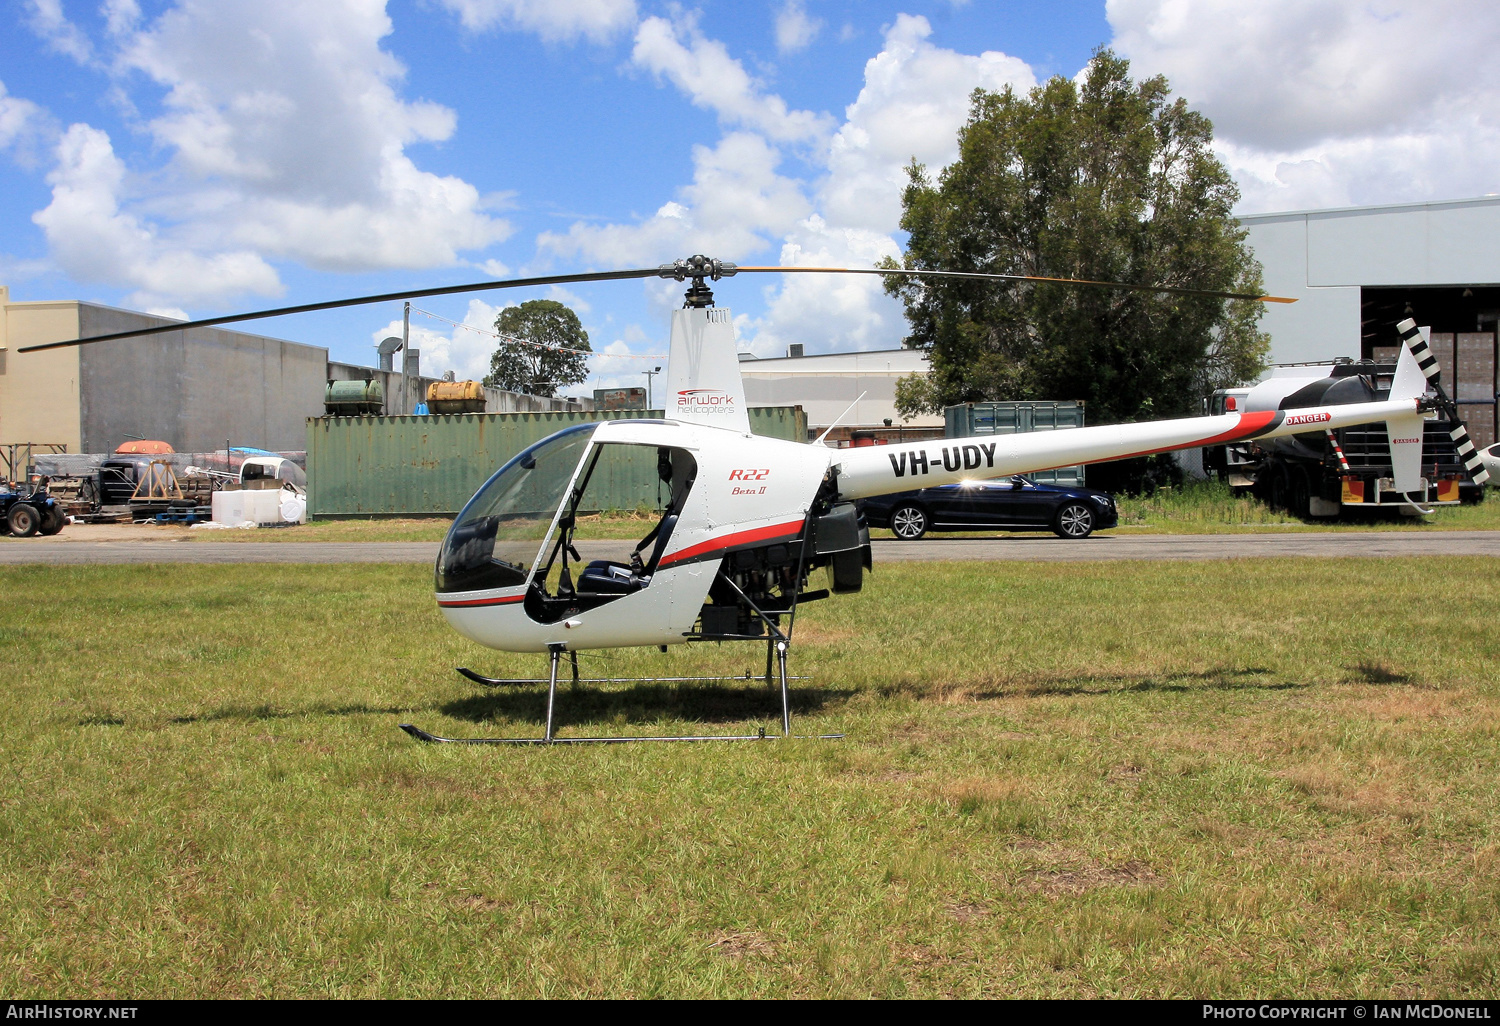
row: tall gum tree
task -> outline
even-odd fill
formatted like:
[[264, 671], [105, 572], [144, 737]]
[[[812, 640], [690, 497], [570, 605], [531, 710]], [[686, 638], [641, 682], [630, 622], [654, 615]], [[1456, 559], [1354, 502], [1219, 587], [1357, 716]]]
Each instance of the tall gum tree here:
[[[1212, 154], [1212, 124], [1180, 98], [1173, 101], [1164, 76], [1132, 83], [1128, 62], [1101, 48], [1080, 82], [1055, 77], [1027, 93], [974, 91], [968, 120], [959, 133], [959, 158], [934, 179], [914, 162], [903, 197], [902, 227], [909, 235], [904, 267], [1034, 275], [1260, 294], [1261, 268], [1245, 244], [1246, 232], [1230, 213], [1239, 193], [1224, 165]], [[1082, 399], [1092, 424], [1195, 415], [1208, 391], [1254, 379], [1263, 369], [1270, 338], [1256, 327], [1263, 308], [1256, 302], [1043, 283], [992, 283], [958, 280], [887, 279], [886, 290], [902, 299], [911, 331], [905, 343], [931, 355], [931, 377], [906, 379], [897, 392], [902, 413], [933, 412], [953, 403], [994, 400]], [[1091, 481], [1134, 490], [1152, 479], [1151, 465], [1135, 460], [1131, 465], [1091, 470]]]
[[491, 370], [482, 383], [490, 387], [548, 397], [555, 396], [560, 388], [578, 384], [587, 379], [587, 353], [591, 351], [588, 334], [574, 311], [562, 303], [552, 300], [532, 300], [502, 310], [495, 321], [495, 331], [502, 336], [491, 359]]

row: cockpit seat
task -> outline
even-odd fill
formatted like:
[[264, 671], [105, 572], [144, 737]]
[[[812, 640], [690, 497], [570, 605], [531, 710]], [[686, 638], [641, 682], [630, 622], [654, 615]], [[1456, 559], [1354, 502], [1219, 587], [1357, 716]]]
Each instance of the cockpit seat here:
[[637, 575], [629, 565], [603, 560], [597, 560], [588, 564], [579, 576], [576, 585], [576, 591], [580, 594], [607, 595], [619, 595], [632, 593], [644, 586], [645, 580]]

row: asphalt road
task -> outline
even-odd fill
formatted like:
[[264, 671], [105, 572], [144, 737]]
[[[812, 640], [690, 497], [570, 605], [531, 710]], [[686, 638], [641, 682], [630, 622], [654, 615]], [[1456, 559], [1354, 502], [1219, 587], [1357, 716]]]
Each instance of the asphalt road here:
[[[980, 538], [929, 538], [914, 543], [879, 539], [873, 543], [875, 562], [912, 561], [994, 561], [1195, 560], [1294, 556], [1335, 557], [1471, 555], [1500, 556], [1500, 531], [1391, 531], [1238, 535], [1099, 535], [1078, 542], [1045, 535]], [[251, 563], [432, 563], [436, 559], [437, 543], [369, 543], [150, 541], [60, 542], [37, 539], [0, 539], [0, 565], [45, 564]], [[616, 546], [605, 543], [580, 544], [585, 559], [608, 556]]]

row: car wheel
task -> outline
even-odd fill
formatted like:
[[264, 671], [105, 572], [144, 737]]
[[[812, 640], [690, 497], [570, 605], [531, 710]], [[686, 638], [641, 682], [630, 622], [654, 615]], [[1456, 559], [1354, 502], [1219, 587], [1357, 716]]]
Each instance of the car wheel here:
[[29, 537], [36, 533], [40, 524], [40, 516], [35, 508], [25, 503], [16, 503], [11, 508], [7, 517], [7, 523], [12, 534], [17, 537]]
[[1079, 503], [1070, 503], [1059, 510], [1053, 529], [1057, 535], [1064, 538], [1080, 539], [1088, 537], [1094, 529], [1094, 514], [1087, 506]]
[[919, 507], [911, 505], [904, 505], [893, 510], [890, 516], [890, 529], [900, 540], [917, 540], [924, 536], [930, 525], [928, 517], [924, 510]]

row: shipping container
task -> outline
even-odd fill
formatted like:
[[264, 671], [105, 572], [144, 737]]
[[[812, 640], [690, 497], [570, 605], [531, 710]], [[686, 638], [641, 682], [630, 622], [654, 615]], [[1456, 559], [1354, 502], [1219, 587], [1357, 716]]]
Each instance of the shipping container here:
[[[952, 438], [1068, 429], [1084, 426], [1085, 403], [1081, 401], [999, 401], [961, 404], [945, 407], [945, 437]], [[1084, 466], [1078, 465], [1026, 475], [1041, 483], [1081, 487], [1085, 482]]]
[[[498, 468], [525, 447], [572, 424], [639, 417], [639, 412], [571, 411], [542, 413], [479, 414], [307, 419], [308, 508], [310, 516], [454, 515]], [[655, 452], [643, 449], [639, 459], [615, 464], [609, 486], [599, 492], [607, 509], [657, 508], [666, 496], [660, 492]], [[750, 408], [751, 431], [766, 436], [799, 441], [806, 440], [806, 417], [801, 407]], [[649, 416], [661, 418], [662, 411], [652, 411]]]

